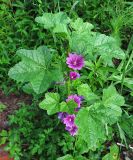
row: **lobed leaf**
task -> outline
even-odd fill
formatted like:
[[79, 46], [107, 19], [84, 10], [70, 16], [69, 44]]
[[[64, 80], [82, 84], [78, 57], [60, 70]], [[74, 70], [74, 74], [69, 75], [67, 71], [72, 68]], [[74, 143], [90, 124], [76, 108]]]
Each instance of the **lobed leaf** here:
[[97, 144], [99, 144], [99, 143], [104, 141], [106, 139], [104, 125], [94, 116], [92, 114], [88, 107], [86, 108], [82, 108], [78, 113], [76, 119], [76, 121], [75, 121], [78, 127], [78, 134], [82, 140], [83, 139], [88, 145], [88, 148], [92, 150], [95, 150], [97, 148]]
[[76, 103], [72, 100], [67, 102], [63, 102], [59, 103], [60, 99], [59, 94], [57, 93], [46, 93], [45, 95], [45, 99], [39, 104], [40, 108], [45, 109], [43, 110], [47, 110], [48, 115], [50, 115], [60, 112], [66, 112], [71, 114], [74, 113], [76, 106], [77, 108], [77, 103]]
[[120, 106], [124, 105], [125, 101], [123, 96], [119, 95], [114, 86], [112, 85], [110, 86], [106, 89], [103, 90], [103, 95], [102, 100], [104, 105], [107, 106], [112, 106], [113, 105]]
[[106, 89], [103, 90], [103, 93], [102, 102], [98, 103], [96, 103], [91, 107], [93, 111], [99, 115], [98, 117], [100, 121], [101, 120], [104, 123], [112, 125], [113, 124], [117, 122], [121, 116], [122, 113], [121, 106], [124, 105], [124, 101], [125, 102], [123, 97], [117, 93], [117, 92], [114, 86], [110, 85], [112, 86], [110, 86]]
[[100, 56], [103, 61], [104, 64], [106, 65], [113, 66], [113, 64], [112, 59], [115, 58], [119, 59], [123, 59], [125, 58], [125, 54], [122, 50], [117, 44], [115, 39], [113, 37], [107, 36], [106, 35], [94, 32], [87, 32], [86, 30], [83, 32], [76, 31], [72, 32], [72, 33], [71, 37], [69, 41], [70, 47], [73, 52], [76, 52], [82, 54], [86, 57], [86, 59], [95, 61], [98, 56]]
[[43, 16], [37, 17], [36, 17], [35, 21], [41, 24], [43, 24], [44, 28], [47, 29], [53, 29], [53, 32], [56, 33], [64, 33], [68, 34], [67, 28], [67, 24], [70, 22], [70, 18], [68, 17], [67, 16], [64, 12], [60, 12], [58, 13], [54, 13], [56, 14], [50, 13], [44, 13]]
[[122, 129], [128, 138], [129, 137], [131, 139], [133, 139], [133, 115], [130, 115], [130, 116], [126, 114], [124, 114], [121, 119], [120, 121], [120, 125]]
[[119, 154], [119, 150], [118, 146], [114, 144], [114, 146], [113, 144], [110, 148], [110, 153], [106, 154], [102, 159], [103, 160], [119, 160], [120, 159]]
[[19, 82], [30, 82], [34, 91], [38, 94], [42, 93], [47, 90], [52, 83], [52, 82], [60, 80], [62, 80], [63, 77], [60, 68], [55, 68], [53, 69], [50, 65], [51, 60], [52, 62], [52, 54], [49, 49], [45, 46], [41, 46], [35, 50], [28, 50], [22, 49], [17, 51], [17, 54], [21, 57], [22, 61], [17, 64], [12, 68], [9, 71], [8, 75], [13, 79]]
[[78, 86], [77, 90], [79, 95], [83, 96], [85, 99], [85, 100], [91, 102], [89, 101], [94, 101], [98, 99], [99, 97], [91, 91], [91, 90], [88, 84], [80, 84], [82, 85]]
[[78, 18], [74, 21], [73, 21], [70, 23], [72, 28], [79, 32], [83, 32], [87, 31], [90, 32], [94, 27], [92, 24], [87, 22], [83, 22], [83, 19], [79, 18]]
[[48, 115], [51, 115], [55, 113], [59, 112], [60, 108], [59, 110], [59, 105], [60, 97], [58, 93], [46, 93], [45, 96], [45, 98], [39, 105], [41, 109], [47, 110]]
[[96, 54], [101, 56], [102, 60], [103, 58], [104, 63], [110, 65], [108, 66], [113, 66], [112, 59], [112, 58], [123, 59], [125, 58], [125, 54], [122, 49], [118, 46], [116, 41], [113, 37], [104, 35], [104, 34], [97, 33], [95, 34], [94, 47], [97, 52], [96, 53]]

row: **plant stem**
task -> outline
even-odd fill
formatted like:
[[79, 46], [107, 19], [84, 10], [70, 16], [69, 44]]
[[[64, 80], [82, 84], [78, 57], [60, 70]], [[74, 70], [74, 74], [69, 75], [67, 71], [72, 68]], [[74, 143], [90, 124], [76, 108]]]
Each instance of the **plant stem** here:
[[75, 140], [73, 152], [73, 156], [75, 157], [76, 145], [76, 144], [78, 137], [76, 135]]
[[133, 57], [133, 50], [129, 58], [125, 67], [124, 68], [121, 81], [121, 93], [122, 95], [123, 86], [126, 73], [126, 71]]
[[70, 79], [69, 79], [66, 84], [67, 84], [67, 94], [70, 95], [71, 91], [71, 84]]

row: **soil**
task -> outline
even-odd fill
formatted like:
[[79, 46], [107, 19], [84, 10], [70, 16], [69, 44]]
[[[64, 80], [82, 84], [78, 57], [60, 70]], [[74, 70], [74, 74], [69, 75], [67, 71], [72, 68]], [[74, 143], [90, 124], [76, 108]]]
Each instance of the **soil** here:
[[[19, 104], [24, 102], [28, 104], [32, 103], [31, 102], [31, 97], [23, 93], [23, 94], [18, 95], [12, 94], [8, 96], [5, 95], [2, 91], [1, 89], [0, 92], [0, 103], [4, 104], [5, 106], [6, 104], [6, 110], [5, 108], [3, 112], [0, 112], [0, 132], [3, 128], [4, 129], [8, 130], [9, 128], [8, 121], [8, 117], [9, 115], [14, 113], [16, 109], [17, 110], [18, 109], [20, 105]], [[5, 145], [1, 145], [3, 146], [0, 146], [0, 160], [13, 160], [13, 158], [10, 158], [9, 153], [5, 151], [4, 150]]]
[[13, 160], [13, 158], [10, 158], [9, 153], [4, 151], [4, 146], [3, 144], [0, 148], [0, 160]]
[[12, 94], [8, 96], [5, 95], [2, 91], [1, 89], [0, 92], [0, 103], [1, 103], [7, 106], [7, 108], [2, 112], [0, 112], [0, 130], [4, 129], [8, 129], [9, 128], [8, 123], [8, 115], [12, 114], [15, 110], [19, 108], [19, 104], [24, 102], [28, 104], [31, 102], [31, 98], [30, 96], [23, 93], [19, 95]]

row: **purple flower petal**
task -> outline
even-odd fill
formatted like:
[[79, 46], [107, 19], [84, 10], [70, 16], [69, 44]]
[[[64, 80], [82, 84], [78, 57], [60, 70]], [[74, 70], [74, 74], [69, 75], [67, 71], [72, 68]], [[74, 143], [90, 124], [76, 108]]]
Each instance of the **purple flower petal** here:
[[70, 127], [68, 126], [67, 125], [65, 129], [68, 131], [69, 131], [69, 133], [73, 136], [75, 136], [77, 134], [78, 128], [74, 123], [74, 125]]
[[75, 115], [74, 114], [72, 115], [67, 115], [66, 118], [63, 119], [63, 123], [68, 127], [70, 127], [74, 125]]
[[64, 118], [69, 114], [65, 112], [59, 112], [58, 115], [58, 119], [60, 119], [63, 123]]
[[81, 104], [81, 97], [75, 94], [76, 95], [72, 95], [68, 96], [68, 98], [66, 100], [67, 102], [71, 100], [74, 100], [78, 105], [79, 108]]
[[80, 55], [73, 53], [74, 54], [70, 53], [69, 56], [70, 57], [67, 57], [66, 63], [67, 63], [69, 68], [71, 68], [75, 70], [81, 70], [84, 65], [84, 58]]
[[75, 107], [75, 112], [78, 112], [81, 108], [82, 107], [77, 107], [76, 109]]
[[70, 72], [70, 74], [69, 75], [71, 80], [75, 80], [80, 77], [80, 74], [76, 72]]
[[79, 96], [82, 102], [84, 100], [84, 96]]

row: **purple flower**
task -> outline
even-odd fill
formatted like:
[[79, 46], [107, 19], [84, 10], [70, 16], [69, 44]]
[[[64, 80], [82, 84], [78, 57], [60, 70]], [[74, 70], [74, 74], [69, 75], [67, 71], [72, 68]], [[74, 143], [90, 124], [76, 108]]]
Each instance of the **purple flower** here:
[[70, 127], [74, 125], [75, 115], [74, 114], [72, 115], [67, 115], [66, 118], [63, 119], [63, 123], [68, 127]]
[[63, 123], [64, 118], [68, 115], [66, 112], [59, 112], [58, 115], [58, 119], [60, 119]]
[[81, 101], [81, 97], [75, 94], [76, 95], [72, 95], [68, 96], [68, 98], [66, 100], [67, 102], [71, 100], [74, 100], [78, 105], [78, 107], [80, 107]]
[[78, 107], [76, 109], [75, 107], [75, 112], [77, 112], [82, 108]]
[[79, 96], [82, 102], [84, 100], [84, 96]]
[[69, 56], [70, 57], [67, 57], [66, 63], [67, 63], [69, 68], [71, 68], [75, 70], [81, 70], [84, 65], [84, 58], [80, 55], [73, 53], [75, 54], [70, 53]]
[[70, 74], [69, 75], [71, 80], [75, 80], [80, 77], [80, 74], [76, 72], [70, 72]]
[[73, 136], [75, 136], [77, 134], [78, 128], [74, 123], [74, 125], [70, 127], [68, 126], [67, 125], [65, 129], [68, 131], [69, 131], [69, 133]]

